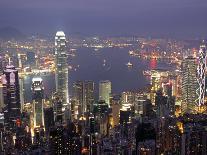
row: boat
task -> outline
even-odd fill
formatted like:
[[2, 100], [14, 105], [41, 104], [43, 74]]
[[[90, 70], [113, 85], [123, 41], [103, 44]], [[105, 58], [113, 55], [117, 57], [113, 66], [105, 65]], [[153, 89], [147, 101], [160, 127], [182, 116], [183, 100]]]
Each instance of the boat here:
[[129, 51], [129, 55], [134, 55], [134, 51]]
[[145, 70], [147, 71], [143, 71], [143, 75], [147, 76], [151, 76], [151, 71], [149, 70]]
[[106, 66], [106, 59], [104, 59], [103, 62], [103, 66]]
[[129, 67], [132, 67], [134, 65], [130, 62], [129, 61], [126, 65]]

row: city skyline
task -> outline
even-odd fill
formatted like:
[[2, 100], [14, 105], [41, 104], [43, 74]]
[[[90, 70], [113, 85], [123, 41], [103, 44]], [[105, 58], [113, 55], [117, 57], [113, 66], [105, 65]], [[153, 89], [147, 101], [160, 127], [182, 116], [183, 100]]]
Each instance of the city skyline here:
[[1, 0], [0, 5], [0, 154], [4, 155], [8, 154], [25, 155], [29, 154], [50, 155], [193, 155], [206, 155], [207, 151], [207, 58], [207, 40], [203, 39], [207, 36], [207, 1], [203, 0], [198, 1], [192, 0], [176, 0], [172, 1], [162, 0], [107, 0], [103, 1], [93, 0], [55, 0], [34, 1], [18, 0]]

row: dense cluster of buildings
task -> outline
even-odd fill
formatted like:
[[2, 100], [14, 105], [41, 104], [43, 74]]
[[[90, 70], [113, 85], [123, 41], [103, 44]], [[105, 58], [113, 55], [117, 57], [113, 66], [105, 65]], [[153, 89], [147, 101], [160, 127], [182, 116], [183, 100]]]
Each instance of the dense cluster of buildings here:
[[198, 55], [198, 59], [193, 55], [184, 56], [179, 70], [172, 71], [160, 70], [151, 70], [150, 77], [150, 86], [148, 90], [134, 91], [126, 91], [119, 94], [114, 94], [112, 90], [112, 83], [108, 80], [99, 81], [99, 94], [97, 100], [95, 96], [95, 83], [92, 81], [77, 81], [73, 82], [72, 92], [69, 92], [68, 79], [69, 72], [66, 46], [67, 42], [64, 32], [58, 31], [55, 37], [55, 81], [56, 91], [47, 99], [44, 92], [44, 80], [40, 77], [33, 77], [31, 86], [32, 94], [32, 103], [28, 104], [24, 103], [24, 88], [17, 68], [9, 64], [1, 68], [0, 99], [0, 148], [1, 154], [62, 154], [77, 155], [81, 154], [90, 155], [113, 155], [117, 154], [126, 155], [172, 155], [206, 155], [207, 149], [207, 124], [206, 79], [206, 57], [207, 51], [205, 42], [202, 43]]

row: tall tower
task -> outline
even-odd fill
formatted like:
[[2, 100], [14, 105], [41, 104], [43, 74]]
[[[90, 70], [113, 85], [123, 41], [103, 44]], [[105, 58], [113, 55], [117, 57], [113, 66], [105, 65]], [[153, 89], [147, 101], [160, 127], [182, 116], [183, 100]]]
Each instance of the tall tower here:
[[86, 111], [90, 111], [93, 103], [94, 101], [94, 82], [92, 81], [85, 81], [85, 86], [84, 84], [85, 88], [85, 95], [86, 107]]
[[199, 61], [197, 70], [198, 78], [198, 82], [199, 86], [198, 91], [198, 109], [199, 113], [201, 111], [201, 107], [205, 106], [204, 105], [205, 93], [205, 79], [206, 75], [205, 77], [206, 67], [206, 56], [207, 50], [206, 46], [205, 41], [203, 41], [200, 47], [199, 54]]
[[56, 91], [60, 96], [60, 97], [62, 100], [63, 107], [69, 108], [69, 100], [68, 83], [68, 65], [67, 61], [66, 44], [66, 39], [65, 35], [63, 31], [59, 31], [56, 33], [55, 40], [55, 50], [56, 60], [55, 58], [56, 64], [56, 72], [55, 76], [56, 84]]
[[85, 114], [83, 113], [88, 112], [92, 109], [90, 109], [92, 104], [94, 100], [94, 82], [92, 81], [76, 81], [73, 86], [74, 90], [74, 97], [80, 108], [79, 110], [79, 114]]
[[84, 82], [82, 81], [76, 81], [75, 83], [74, 81], [73, 88], [74, 93], [74, 97], [76, 104], [77, 106], [78, 104], [78, 114], [80, 115], [84, 114], [85, 110], [85, 99], [84, 95], [85, 97], [84, 92]]
[[4, 108], [4, 119], [5, 127], [9, 130], [14, 130], [16, 125], [17, 120], [19, 120], [21, 115], [20, 108], [20, 94], [19, 81], [18, 72], [15, 68], [14, 66], [10, 65], [8, 66], [6, 66], [6, 68], [3, 72], [2, 78], [3, 88], [3, 95], [5, 107]]
[[181, 106], [182, 110], [182, 113], [196, 113], [197, 100], [198, 98], [196, 90], [198, 89], [197, 72], [197, 68], [196, 59], [191, 56], [189, 56], [183, 60], [182, 65], [182, 102]]
[[100, 81], [99, 84], [99, 100], [104, 100], [109, 106], [110, 102], [111, 88], [111, 82], [108, 80], [104, 80], [106, 81]]
[[44, 96], [44, 91], [43, 82], [42, 78], [37, 77], [32, 79], [32, 92], [33, 106], [34, 120], [33, 118], [34, 124], [34, 128], [40, 128], [38, 127], [44, 126], [44, 116], [43, 112]]

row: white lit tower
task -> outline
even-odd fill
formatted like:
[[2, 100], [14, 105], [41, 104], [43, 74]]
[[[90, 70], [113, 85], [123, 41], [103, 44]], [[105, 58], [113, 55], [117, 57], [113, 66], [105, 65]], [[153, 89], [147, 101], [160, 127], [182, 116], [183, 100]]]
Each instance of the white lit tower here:
[[32, 80], [32, 94], [33, 104], [34, 120], [33, 118], [34, 124], [34, 128], [37, 128], [44, 127], [44, 113], [43, 109], [44, 103], [44, 89], [43, 82], [42, 78], [38, 77], [34, 77]]
[[182, 108], [182, 113], [196, 113], [197, 102], [198, 96], [197, 92], [198, 88], [197, 73], [197, 67], [196, 58], [192, 57], [193, 56], [189, 56], [185, 58], [184, 59], [182, 63], [182, 99], [181, 110]]
[[198, 82], [199, 86], [198, 91], [198, 110], [200, 113], [201, 108], [204, 106], [205, 92], [205, 79], [206, 75], [205, 77], [206, 67], [206, 56], [207, 50], [206, 45], [204, 39], [200, 47], [199, 54], [199, 58], [197, 71], [198, 77]]
[[65, 35], [63, 31], [59, 31], [56, 33], [55, 40], [55, 53], [56, 59], [55, 57], [56, 65], [56, 72], [55, 76], [56, 84], [56, 92], [59, 94], [62, 101], [63, 108], [69, 108], [69, 101], [68, 84], [68, 68], [66, 48], [66, 39]]

